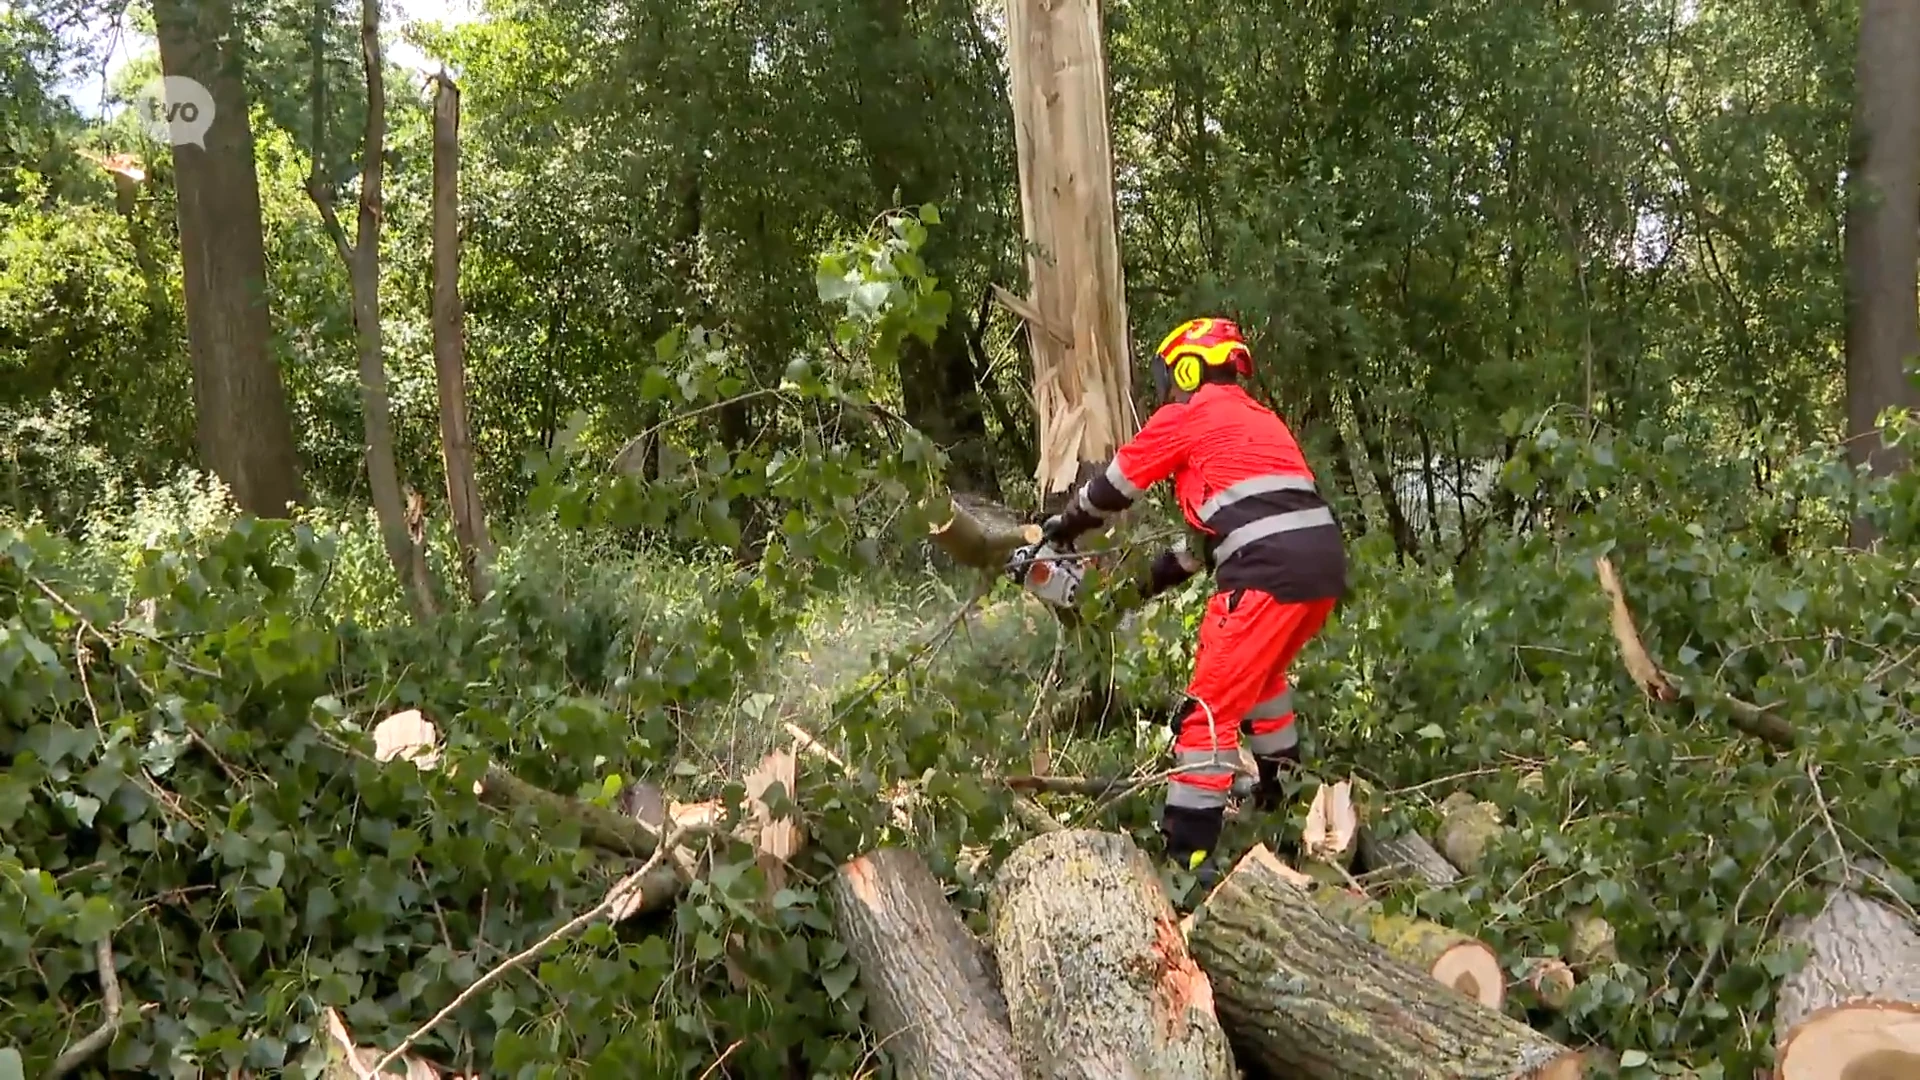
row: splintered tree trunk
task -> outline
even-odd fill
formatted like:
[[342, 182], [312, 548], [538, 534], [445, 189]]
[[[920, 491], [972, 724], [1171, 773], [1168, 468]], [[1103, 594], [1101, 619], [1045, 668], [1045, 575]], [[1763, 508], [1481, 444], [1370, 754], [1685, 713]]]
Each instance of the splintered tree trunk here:
[[459, 170], [459, 89], [443, 72], [435, 76], [433, 158], [432, 241], [432, 335], [439, 403], [442, 448], [449, 506], [470, 597], [476, 604], [486, 596], [491, 549], [478, 487], [468, 418], [464, 361], [464, 317], [459, 285], [460, 253], [458, 180]]
[[1804, 945], [1809, 952], [1806, 966], [1783, 980], [1776, 997], [1777, 1080], [1901, 1080], [1920, 1075], [1920, 933], [1901, 913], [1848, 889], [1834, 889], [1818, 916], [1794, 921], [1781, 932], [1786, 943]]
[[1234, 1080], [1238, 1075], [1226, 1038], [1214, 1014], [1209, 981], [1190, 957], [1171, 906], [1146, 855], [1125, 835], [1087, 830], [1061, 830], [1028, 841], [1005, 860], [997, 874], [989, 904], [993, 940], [1023, 1076], [1029, 1080]]
[[899, 1076], [911, 1080], [1020, 1080], [1003, 1000], [993, 981], [983, 946], [967, 930], [945, 899], [941, 886], [915, 852], [883, 847], [844, 864], [829, 887], [837, 934], [858, 965], [869, 1018]]
[[1101, 6], [1096, 0], [1006, 0], [1006, 40], [1024, 235], [1030, 246], [1026, 261], [1032, 292], [1029, 300], [1002, 293], [1002, 301], [1026, 321], [1033, 363], [1039, 458], [1035, 475], [1042, 500], [1060, 496], [1090, 465], [1101, 466], [1140, 426], [1132, 403], [1130, 349], [1107, 102], [1109, 91]]
[[1262, 846], [1254, 848], [1196, 911], [1190, 935], [1194, 955], [1212, 980], [1222, 1020], [1244, 1059], [1277, 1075], [1316, 1080], [1579, 1080], [1584, 1057], [1514, 1020], [1436, 983], [1429, 974], [1399, 960], [1327, 917], [1295, 882], [1297, 876]]
[[259, 192], [240, 42], [231, 10], [225, 0], [156, 0], [153, 7], [163, 74], [192, 79], [206, 88], [215, 108], [201, 143], [180, 142], [172, 147], [183, 282], [198, 447], [203, 464], [225, 481], [242, 510], [264, 517], [286, 517], [289, 505], [305, 502], [292, 421], [278, 364], [271, 350], [267, 281]]

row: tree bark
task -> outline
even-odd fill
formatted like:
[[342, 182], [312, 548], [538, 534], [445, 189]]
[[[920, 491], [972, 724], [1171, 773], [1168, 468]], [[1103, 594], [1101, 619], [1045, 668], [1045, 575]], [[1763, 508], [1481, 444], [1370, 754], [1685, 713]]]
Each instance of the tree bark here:
[[163, 74], [196, 80], [209, 92], [215, 109], [201, 145], [183, 143], [173, 146], [176, 200], [198, 446], [203, 463], [227, 484], [241, 509], [262, 517], [284, 517], [305, 498], [290, 412], [278, 364], [271, 351], [267, 280], [258, 182], [236, 22], [226, 0], [156, 0], [153, 6]]
[[1399, 960], [1326, 917], [1265, 847], [1257, 847], [1236, 866], [1195, 914], [1189, 939], [1196, 959], [1213, 980], [1222, 1019], [1244, 1059], [1277, 1075], [1316, 1080], [1578, 1080], [1584, 1057], [1522, 1024], [1438, 984], [1429, 974]]
[[1482, 941], [1426, 920], [1390, 914], [1363, 893], [1327, 884], [1315, 884], [1308, 895], [1315, 906], [1330, 919], [1368, 939], [1399, 960], [1429, 974], [1435, 980], [1496, 1011], [1504, 1005], [1506, 985], [1498, 954]]
[[[362, 0], [360, 33], [367, 102], [356, 231], [350, 243], [334, 207], [333, 187], [322, 175], [324, 120], [316, 105], [313, 165], [307, 188], [348, 271], [357, 344], [369, 484], [384, 546], [415, 617], [424, 618], [436, 610], [432, 586], [408, 529], [395, 452], [381, 322], [379, 240], [384, 209], [382, 192], [386, 126], [383, 58], [379, 41], [379, 0]], [[324, 88], [324, 81], [316, 79], [316, 88]]]
[[[1903, 365], [1920, 352], [1920, 313], [1916, 313], [1917, 262], [1920, 258], [1920, 6], [1906, 0], [1865, 0], [1861, 10], [1844, 239], [1846, 255], [1846, 393], [1850, 460], [1857, 466], [1866, 465], [1874, 475], [1887, 475], [1908, 466], [1904, 455], [1884, 443], [1874, 426], [1878, 412], [1893, 406], [1920, 408], [1920, 392], [1906, 376]], [[1870, 522], [1856, 517], [1851, 535], [1854, 547], [1866, 547], [1877, 538]]]
[[435, 77], [433, 157], [432, 266], [432, 326], [443, 457], [449, 507], [470, 598], [477, 604], [486, 596], [492, 551], [476, 477], [468, 414], [464, 365], [464, 316], [459, 284], [460, 258], [458, 181], [459, 171], [459, 89], [443, 71]]
[[996, 985], [984, 945], [971, 935], [947, 902], [941, 886], [916, 852], [883, 847], [844, 864], [827, 888], [833, 904], [835, 931], [858, 965], [870, 1020], [900, 1078], [909, 1080], [1020, 1080], [1005, 1003]]
[[1116, 833], [1064, 829], [1042, 835], [1015, 850], [1000, 867], [988, 902], [993, 939], [1023, 1077], [1033, 1080], [1068, 1078], [1079, 1080], [1233, 1080], [1238, 1074], [1214, 1009], [1208, 980], [1191, 958], [1150, 860], [1129, 838]]
[[1410, 832], [1386, 839], [1379, 839], [1371, 829], [1362, 828], [1359, 855], [1362, 869], [1370, 873], [1383, 871], [1390, 875], [1421, 881], [1431, 886], [1442, 887], [1456, 884], [1462, 875], [1434, 847], [1418, 834]]
[[1783, 941], [1807, 948], [1807, 965], [1781, 982], [1776, 999], [1777, 1080], [1887, 1080], [1920, 1075], [1920, 934], [1904, 915], [1851, 889], [1833, 889], [1824, 908], [1815, 917], [1796, 920], [1782, 929]]
[[1451, 864], [1467, 875], [1477, 874], [1483, 864], [1486, 851], [1497, 840], [1504, 829], [1504, 812], [1495, 804], [1479, 801], [1466, 792], [1456, 792], [1441, 804], [1442, 824], [1438, 848]]

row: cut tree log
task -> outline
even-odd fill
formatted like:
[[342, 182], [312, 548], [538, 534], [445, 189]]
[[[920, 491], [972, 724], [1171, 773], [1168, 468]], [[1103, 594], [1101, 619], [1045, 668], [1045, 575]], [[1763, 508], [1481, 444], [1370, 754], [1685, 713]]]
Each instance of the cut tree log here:
[[1495, 804], [1483, 802], [1464, 792], [1456, 792], [1443, 801], [1441, 808], [1442, 822], [1438, 846], [1448, 861], [1466, 875], [1476, 874], [1483, 864], [1486, 852], [1504, 829], [1504, 812]]
[[1419, 881], [1434, 887], [1446, 887], [1458, 883], [1461, 878], [1459, 871], [1429, 843], [1416, 832], [1407, 832], [1382, 840], [1374, 830], [1363, 825], [1359, 840], [1359, 861], [1363, 872]]
[[1578, 969], [1587, 970], [1615, 963], [1618, 958], [1615, 942], [1616, 935], [1613, 926], [1606, 920], [1583, 908], [1570, 914], [1568, 921], [1570, 939], [1567, 954], [1572, 965]]
[[1834, 888], [1816, 916], [1794, 920], [1781, 930], [1782, 942], [1807, 948], [1806, 966], [1782, 980], [1777, 992], [1774, 1026], [1777, 1044], [1775, 1080], [1907, 1080], [1920, 1074], [1920, 930], [1901, 912], [1849, 888]]
[[1482, 941], [1427, 920], [1391, 914], [1363, 893], [1319, 882], [1307, 892], [1315, 907], [1329, 918], [1362, 935], [1399, 960], [1429, 974], [1433, 979], [1494, 1010], [1504, 1007], [1506, 982], [1497, 951]]
[[1001, 864], [988, 899], [992, 938], [1023, 1077], [1027, 1080], [1235, 1080], [1238, 1074], [1225, 1036], [1215, 1015], [1208, 979], [1190, 957], [1170, 903], [1147, 856], [1126, 836], [1108, 832], [1070, 829], [1045, 834], [1020, 846]]
[[906, 1080], [1021, 1080], [1005, 1005], [993, 981], [984, 945], [967, 930], [946, 900], [940, 884], [915, 852], [883, 847], [844, 864], [828, 887], [836, 933], [858, 966], [869, 1017], [898, 1075]]
[[951, 515], [947, 521], [931, 529], [931, 541], [956, 562], [964, 566], [983, 569], [999, 569], [1015, 548], [1040, 541], [1040, 526], [1020, 522], [1012, 512], [985, 501], [956, 494], [950, 497]]
[[1313, 1080], [1579, 1080], [1585, 1057], [1503, 1014], [1436, 984], [1429, 974], [1399, 960], [1327, 917], [1298, 884], [1300, 877], [1261, 845], [1247, 853], [1196, 912], [1190, 935], [1194, 956], [1212, 979], [1221, 1018], [1243, 1060], [1276, 1075]]

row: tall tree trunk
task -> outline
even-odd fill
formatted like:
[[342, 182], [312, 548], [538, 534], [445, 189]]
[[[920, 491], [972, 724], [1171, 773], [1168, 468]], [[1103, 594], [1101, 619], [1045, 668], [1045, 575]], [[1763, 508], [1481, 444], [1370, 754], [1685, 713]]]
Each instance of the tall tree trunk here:
[[[357, 343], [364, 419], [368, 479], [384, 545], [416, 619], [433, 614], [437, 606], [419, 543], [409, 528], [396, 464], [387, 378], [384, 365], [379, 282], [379, 242], [383, 205], [382, 192], [386, 124], [383, 62], [379, 40], [379, 0], [362, 0], [360, 32], [367, 101], [356, 231], [350, 243], [339, 220], [331, 184], [322, 177], [321, 162], [324, 155], [324, 114], [316, 108], [313, 171], [308, 180], [308, 191], [348, 270]], [[316, 86], [324, 86], [324, 79], [316, 77]]]
[[432, 327], [443, 456], [449, 506], [470, 597], [476, 604], [488, 593], [488, 574], [492, 553], [476, 474], [468, 417], [464, 363], [464, 319], [459, 283], [460, 259], [458, 179], [459, 175], [459, 89], [443, 71], [434, 77], [432, 236]]
[[[1847, 410], [1850, 459], [1881, 476], [1906, 467], [1905, 457], [1886, 445], [1875, 430], [1876, 415], [1891, 406], [1920, 406], [1920, 395], [1905, 376], [1904, 363], [1920, 351], [1920, 313], [1916, 309], [1916, 260], [1920, 258], [1920, 88], [1920, 7], [1909, 0], [1865, 0], [1861, 13], [1845, 230], [1847, 315]], [[1869, 522], [1855, 518], [1852, 543], [1863, 548], [1878, 538]]]
[[269, 316], [260, 202], [246, 92], [234, 18], [225, 0], [155, 0], [153, 5], [163, 74], [196, 80], [213, 100], [213, 114], [201, 145], [174, 145], [175, 184], [198, 446], [203, 463], [226, 482], [240, 508], [263, 517], [286, 517], [289, 505], [306, 501], [290, 413], [278, 365], [269, 347]]

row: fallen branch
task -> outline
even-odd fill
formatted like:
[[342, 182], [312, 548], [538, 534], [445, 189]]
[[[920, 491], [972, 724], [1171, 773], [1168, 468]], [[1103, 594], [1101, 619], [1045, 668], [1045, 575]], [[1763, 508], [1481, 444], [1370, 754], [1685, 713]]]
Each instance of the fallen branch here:
[[103, 1018], [96, 1028], [61, 1054], [45, 1076], [50, 1080], [72, 1073], [95, 1055], [110, 1045], [122, 1023], [122, 993], [113, 956], [111, 935], [103, 935], [95, 945], [98, 980], [102, 988]]
[[1771, 712], [1777, 705], [1757, 705], [1717, 690], [1705, 692], [1687, 685], [1685, 681], [1657, 666], [1646, 649], [1637, 630], [1620, 581], [1610, 559], [1604, 556], [1594, 560], [1600, 582], [1610, 601], [1612, 630], [1623, 662], [1630, 675], [1649, 697], [1662, 702], [1687, 700], [1698, 708], [1719, 705], [1727, 709], [1734, 729], [1781, 749], [1791, 749], [1796, 743], [1796, 735], [1791, 725]]
[[665, 855], [693, 830], [677, 827], [657, 848], [642, 867], [625, 878], [594, 906], [565, 923], [530, 946], [485, 972], [444, 1007], [403, 1039], [401, 1043], [375, 1063], [370, 1072], [377, 1077], [442, 1022], [469, 1002], [483, 990], [509, 973], [523, 966], [555, 943], [596, 919], [632, 904], [638, 891], [646, 886], [650, 875], [658, 868]]
[[932, 542], [959, 564], [973, 568], [998, 570], [1015, 548], [1040, 541], [1040, 526], [1020, 522], [1009, 510], [960, 495], [950, 497], [950, 518], [930, 530]]

